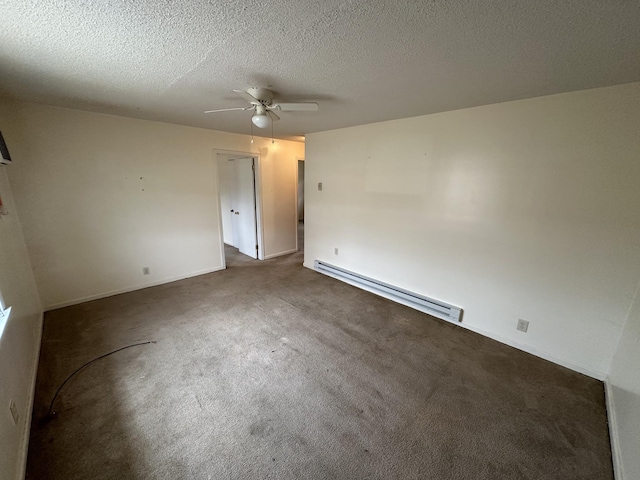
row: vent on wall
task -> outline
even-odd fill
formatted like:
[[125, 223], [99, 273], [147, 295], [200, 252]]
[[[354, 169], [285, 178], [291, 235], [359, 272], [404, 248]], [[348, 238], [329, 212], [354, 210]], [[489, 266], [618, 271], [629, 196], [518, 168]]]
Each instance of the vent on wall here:
[[454, 322], [462, 322], [462, 309], [444, 302], [432, 299], [385, 283], [329, 264], [322, 261], [316, 260], [314, 263], [315, 270], [371, 292], [439, 318]]

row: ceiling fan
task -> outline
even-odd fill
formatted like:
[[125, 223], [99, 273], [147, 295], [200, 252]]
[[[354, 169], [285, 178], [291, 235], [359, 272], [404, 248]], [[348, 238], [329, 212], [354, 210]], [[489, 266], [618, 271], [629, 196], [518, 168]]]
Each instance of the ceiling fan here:
[[204, 111], [205, 114], [229, 111], [248, 111], [253, 110], [252, 123], [259, 128], [265, 128], [281, 118], [273, 111], [318, 111], [318, 104], [314, 102], [294, 103], [273, 102], [273, 92], [266, 88], [255, 88], [250, 88], [245, 91], [239, 90], [232, 90], [237, 94], [246, 100], [250, 105], [246, 107], [241, 107]]

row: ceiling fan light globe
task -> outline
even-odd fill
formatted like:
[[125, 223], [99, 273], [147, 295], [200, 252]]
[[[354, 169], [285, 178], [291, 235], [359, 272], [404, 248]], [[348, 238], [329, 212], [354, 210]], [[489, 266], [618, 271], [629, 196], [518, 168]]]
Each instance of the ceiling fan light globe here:
[[271, 119], [268, 115], [264, 114], [256, 114], [252, 116], [252, 121], [255, 126], [259, 128], [267, 128], [271, 123]]

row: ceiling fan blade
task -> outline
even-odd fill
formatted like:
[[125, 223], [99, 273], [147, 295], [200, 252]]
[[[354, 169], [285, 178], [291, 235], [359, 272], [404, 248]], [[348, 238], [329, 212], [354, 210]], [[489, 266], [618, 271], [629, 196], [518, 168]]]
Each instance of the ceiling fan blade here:
[[307, 102], [305, 103], [277, 103], [272, 107], [282, 111], [318, 111], [318, 104], [314, 102]]
[[248, 92], [240, 90], [234, 90], [232, 91], [245, 99], [245, 100], [253, 105], [257, 105], [262, 103], [257, 99], [248, 93]]
[[220, 109], [206, 111], [204, 112], [205, 114], [221, 112], [230, 111], [244, 111], [253, 109], [255, 107], [238, 107], [234, 108]]
[[280, 117], [272, 111], [271, 110], [267, 110], [267, 113], [272, 120], [275, 121], [280, 120]]

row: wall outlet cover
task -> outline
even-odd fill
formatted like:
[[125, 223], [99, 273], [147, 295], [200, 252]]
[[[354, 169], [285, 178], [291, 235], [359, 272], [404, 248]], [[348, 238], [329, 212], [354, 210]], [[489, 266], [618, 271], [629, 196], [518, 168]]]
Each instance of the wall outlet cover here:
[[517, 330], [521, 331], [526, 333], [528, 329], [529, 323], [530, 322], [522, 319], [519, 319], [517, 325]]
[[143, 275], [149, 275], [150, 273], [150, 268], [148, 267], [143, 267]]

